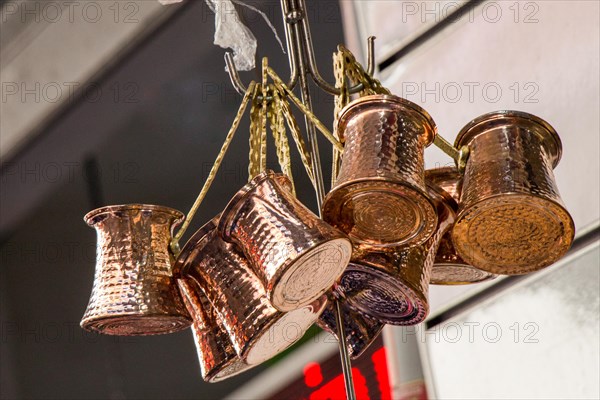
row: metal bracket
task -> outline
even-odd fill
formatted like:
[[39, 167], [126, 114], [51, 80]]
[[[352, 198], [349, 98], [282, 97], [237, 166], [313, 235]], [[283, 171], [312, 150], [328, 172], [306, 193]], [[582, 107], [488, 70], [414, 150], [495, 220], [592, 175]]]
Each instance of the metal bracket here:
[[[300, 73], [304, 76], [310, 75], [314, 83], [323, 90], [332, 95], [339, 95], [341, 91], [325, 81], [319, 72], [316, 63], [308, 18], [306, 16], [306, 9], [305, 0], [281, 0], [281, 5], [285, 30], [286, 46], [288, 51], [290, 67], [290, 77], [286, 86], [292, 91], [299, 81]], [[226, 52], [224, 57], [232, 84], [238, 93], [242, 94], [246, 93], [247, 87], [243, 83], [234, 62], [231, 52]], [[367, 73], [372, 76], [375, 69], [374, 35], [367, 39]], [[363, 89], [362, 83], [349, 88], [350, 93], [357, 93]], [[299, 60], [300, 56], [302, 60], [303, 68], [299, 68]]]

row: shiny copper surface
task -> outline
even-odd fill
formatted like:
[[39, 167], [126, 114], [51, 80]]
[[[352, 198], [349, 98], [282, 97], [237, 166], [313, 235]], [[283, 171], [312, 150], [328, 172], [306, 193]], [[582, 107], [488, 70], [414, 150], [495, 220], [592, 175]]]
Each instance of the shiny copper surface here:
[[192, 330], [203, 379], [208, 382], [217, 382], [253, 368], [241, 360], [234, 349], [226, 331], [219, 321], [218, 316], [208, 300], [201, 291], [196, 282], [190, 279], [178, 279], [177, 282], [187, 309], [193, 320]]
[[452, 241], [461, 257], [470, 264], [480, 269], [497, 274], [522, 274], [538, 270], [550, 265], [564, 255], [571, 245], [574, 234], [574, 224], [560, 197], [552, 169], [558, 164], [562, 149], [560, 140], [553, 128], [544, 121], [530, 114], [512, 111], [500, 111], [479, 117], [463, 128], [456, 140], [456, 147], [469, 145], [470, 154], [466, 167], [458, 218], [452, 233]]
[[430, 116], [415, 104], [399, 97], [386, 95], [364, 96], [349, 104], [341, 112], [337, 128], [338, 134], [345, 142], [342, 164], [335, 186], [325, 199], [323, 206], [323, 219], [348, 234], [353, 242], [374, 248], [391, 247], [422, 244], [434, 233], [437, 219], [434, 207], [426, 193], [424, 181], [424, 148], [432, 142], [436, 133], [436, 127]]
[[[496, 275], [478, 269], [466, 263], [456, 252], [452, 243], [450, 231], [442, 236], [431, 272], [430, 283], [440, 285], [456, 285], [476, 283], [495, 278]], [[452, 220], [448, 222], [453, 224], [456, 218], [462, 185], [462, 176], [455, 167], [443, 167], [425, 171], [425, 181], [431, 196], [444, 203], [448, 208], [449, 217]]]
[[297, 309], [312, 302], [328, 291], [342, 273], [350, 259], [352, 246], [347, 237], [341, 232], [321, 220], [295, 198], [289, 189], [289, 179], [283, 175], [268, 171], [259, 175], [237, 193], [223, 212], [219, 225], [219, 233], [225, 240], [234, 243], [243, 251], [253, 270], [263, 284], [271, 304], [280, 311], [289, 311]]
[[349, 307], [369, 318], [374, 318], [381, 322], [397, 325], [414, 325], [424, 321], [429, 311], [428, 292], [432, 266], [441, 239], [451, 226], [454, 220], [454, 213], [442, 198], [431, 192], [432, 200], [436, 206], [438, 221], [434, 234], [428, 241], [420, 245], [409, 247], [399, 247], [383, 252], [359, 247], [353, 254], [353, 258], [336, 288], [336, 292], [346, 299]]
[[196, 281], [212, 305], [228, 333], [234, 348], [242, 360], [249, 364], [258, 364], [276, 355], [300, 339], [306, 330], [317, 320], [325, 305], [325, 298], [319, 298], [312, 303], [290, 312], [280, 312], [270, 304], [262, 284], [253, 272], [243, 254], [234, 245], [221, 239], [216, 230], [218, 218], [215, 218], [198, 230], [186, 244], [178, 258], [175, 268], [182, 276]]
[[432, 269], [430, 283], [437, 285], [458, 285], [479, 283], [493, 279], [497, 277], [497, 275], [481, 270], [470, 265], [457, 254], [453, 245], [450, 231], [443, 236], [438, 249]]
[[136, 204], [101, 207], [88, 213], [84, 218], [87, 224], [97, 231], [97, 259], [93, 289], [89, 302], [81, 323], [82, 328], [104, 334], [128, 336], [133, 335], [148, 335], [170, 333], [190, 327], [191, 320], [180, 298], [172, 272], [173, 257], [169, 251], [169, 245], [174, 227], [182, 222], [183, 214], [170, 208], [152, 205]]
[[[375, 340], [379, 335], [385, 325], [375, 319], [367, 318], [360, 314], [352, 310], [341, 299], [342, 303], [341, 306], [343, 311], [344, 329], [348, 351], [351, 358], [356, 359], [361, 356], [364, 352]], [[317, 322], [320, 327], [337, 338], [337, 325], [334, 305], [330, 301]]]

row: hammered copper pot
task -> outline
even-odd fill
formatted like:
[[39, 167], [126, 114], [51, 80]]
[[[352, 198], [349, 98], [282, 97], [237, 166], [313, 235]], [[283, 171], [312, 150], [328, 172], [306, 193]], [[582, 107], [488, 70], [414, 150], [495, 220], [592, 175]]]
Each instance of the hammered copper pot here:
[[319, 298], [308, 305], [289, 312], [281, 312], [274, 308], [269, 301], [262, 284], [250, 267], [247, 259], [234, 245], [223, 240], [217, 233], [218, 218], [214, 218], [196, 232], [183, 248], [177, 260], [176, 269], [184, 278], [190, 278], [197, 282], [212, 305], [226, 330], [239, 357], [248, 364], [258, 364], [276, 355], [300, 339], [308, 328], [317, 320], [325, 305], [326, 298]]
[[354, 243], [375, 248], [392, 248], [405, 245], [421, 245], [432, 236], [436, 228], [437, 218], [434, 206], [427, 195], [424, 180], [424, 148], [433, 142], [436, 132], [435, 123], [423, 109], [408, 100], [388, 95], [374, 95], [363, 97], [349, 104], [340, 113], [337, 129], [339, 137], [345, 142], [341, 168], [334, 187], [323, 202], [323, 219], [346, 233]]
[[399, 247], [384, 252], [358, 248], [354, 253], [353, 258], [335, 289], [345, 299], [349, 307], [369, 318], [373, 318], [383, 323], [397, 325], [414, 325], [424, 321], [429, 312], [428, 293], [431, 271], [440, 240], [452, 224], [454, 215], [446, 204], [437, 197], [432, 197], [437, 210], [438, 222], [434, 234], [428, 241], [420, 245], [409, 247]]
[[352, 245], [348, 238], [341, 232], [320, 219], [293, 196], [289, 179], [285, 176], [268, 171], [257, 176], [234, 196], [222, 214], [218, 227], [221, 237], [227, 241], [235, 244], [243, 251], [254, 272], [262, 282], [269, 300], [274, 307], [281, 311], [291, 311], [313, 302], [325, 293], [341, 275], [351, 257]]
[[550, 265], [563, 256], [571, 245], [574, 234], [574, 224], [560, 197], [553, 172], [561, 157], [562, 147], [558, 134], [548, 123], [533, 115], [515, 111], [500, 111], [484, 115], [472, 121], [463, 128], [456, 139], [455, 147], [468, 146], [470, 150], [465, 172], [458, 218], [452, 232], [452, 240], [459, 255], [471, 265], [494, 274], [522, 274], [538, 270]]
[[182, 302], [174, 280], [172, 266], [174, 261], [169, 249], [173, 229], [183, 221], [183, 214], [176, 210], [162, 206], [139, 204], [129, 204], [103, 207], [89, 212], [84, 218], [85, 222], [96, 230], [98, 239], [95, 277], [91, 296], [81, 323], [82, 328], [105, 334], [124, 336], [162, 334], [179, 331], [190, 326], [191, 319]]
[[[497, 276], [490, 273], [476, 268], [466, 263], [457, 253], [451, 241], [451, 232], [447, 231], [441, 239], [431, 272], [430, 283], [438, 285], [456, 285], [477, 283], [492, 279]], [[425, 179], [428, 190], [431, 196], [437, 198], [438, 201], [443, 202], [451, 219], [450, 223], [454, 223], [459, 206], [460, 194], [462, 183], [462, 174], [460, 174], [456, 167], [443, 167], [425, 171]]]
[[[358, 359], [364, 352], [377, 338], [385, 325], [375, 319], [367, 318], [360, 314], [351, 310], [343, 300], [339, 299], [342, 302], [340, 306], [342, 311], [344, 326], [344, 332], [347, 345], [348, 353], [352, 359]], [[338, 338], [336, 313], [334, 302], [329, 302], [327, 306], [321, 315], [317, 323], [321, 328]]]
[[179, 288], [188, 311], [193, 320], [192, 331], [197, 352], [203, 379], [208, 382], [217, 382], [245, 371], [253, 367], [242, 361], [238, 356], [225, 329], [221, 324], [215, 311], [208, 300], [201, 291], [196, 282], [190, 279], [178, 279]]

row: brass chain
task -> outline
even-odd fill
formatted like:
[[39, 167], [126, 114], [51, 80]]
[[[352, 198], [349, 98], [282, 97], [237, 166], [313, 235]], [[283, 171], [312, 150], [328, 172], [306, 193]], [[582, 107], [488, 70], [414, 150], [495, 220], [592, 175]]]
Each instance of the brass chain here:
[[267, 84], [268, 76], [266, 70], [268, 66], [268, 61], [265, 56], [262, 61], [262, 84], [261, 89], [262, 101], [260, 113], [260, 144], [261, 142], [260, 151], [260, 172], [264, 172], [266, 170], [267, 162], [267, 110], [269, 103], [268, 99], [269, 93], [269, 85]]
[[298, 124], [291, 110], [290, 104], [287, 101], [285, 96], [280, 91], [279, 94], [283, 100], [280, 103], [282, 113], [292, 136], [295, 142], [301, 158], [301, 160], [312, 183], [314, 184], [315, 178], [311, 167], [312, 163], [311, 156], [305, 143]]
[[345, 47], [342, 45], [338, 45], [338, 53], [341, 60], [346, 71], [346, 74], [352, 83], [355, 84], [361, 83], [364, 89], [360, 92], [360, 96], [375, 94], [381, 94], [390, 95], [391, 93], [388, 89], [384, 87], [378, 79], [374, 78], [366, 72], [362, 66], [357, 61], [353, 54]]
[[296, 105], [296, 106], [323, 135], [332, 145], [340, 150], [344, 150], [342, 145], [325, 126], [303, 102], [295, 96], [293, 92], [285, 85], [281, 79], [271, 67], [267, 67], [267, 71], [274, 83], [275, 87]]
[[285, 122], [281, 105], [282, 100], [278, 90], [277, 92], [272, 84], [269, 89], [273, 97], [268, 110], [268, 116], [270, 123], [271, 130], [276, 147], [276, 150], [279, 164], [282, 172], [289, 177], [292, 184], [292, 189], [295, 196], [295, 186], [292, 171], [290, 149], [285, 126]]
[[262, 85], [257, 83], [253, 94], [250, 115], [249, 140], [249, 153], [248, 176], [249, 181], [259, 174], [261, 169], [262, 149], [261, 141], [262, 137], [261, 128], [261, 114], [262, 102], [259, 95], [262, 91]]
[[[339, 113], [350, 101], [350, 96], [346, 76], [346, 67], [343, 56], [340, 51], [333, 54], [333, 62], [335, 81], [335, 87], [340, 90], [340, 94], [334, 97], [334, 129], [333, 131], [334, 137], [343, 143], [345, 141], [340, 136], [337, 129], [338, 123]], [[332, 164], [331, 187], [334, 187], [340, 169], [342, 152], [334, 147], [332, 150]]]

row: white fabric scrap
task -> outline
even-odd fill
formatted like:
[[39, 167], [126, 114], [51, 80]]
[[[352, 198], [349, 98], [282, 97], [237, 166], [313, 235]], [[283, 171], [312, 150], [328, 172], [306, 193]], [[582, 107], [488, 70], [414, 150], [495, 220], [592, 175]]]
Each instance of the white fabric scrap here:
[[233, 58], [236, 68], [241, 71], [247, 71], [252, 70], [255, 66], [255, 58], [257, 46], [257, 40], [250, 30], [241, 22], [238, 14], [233, 4], [230, 0], [206, 0], [207, 3], [215, 13], [215, 29], [214, 44], [218, 45], [223, 48], [231, 48], [233, 51]]
[[[233, 51], [233, 59], [237, 70], [244, 71], [252, 70], [255, 66], [255, 58], [257, 46], [257, 40], [250, 30], [241, 22], [238, 14], [233, 4], [230, 0], [205, 0], [210, 9], [215, 13], [215, 27], [214, 44], [226, 49], [231, 48]], [[183, 0], [158, 0], [160, 4], [167, 5], [181, 2]]]

